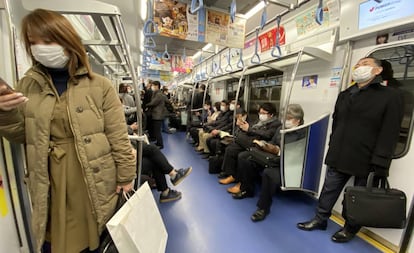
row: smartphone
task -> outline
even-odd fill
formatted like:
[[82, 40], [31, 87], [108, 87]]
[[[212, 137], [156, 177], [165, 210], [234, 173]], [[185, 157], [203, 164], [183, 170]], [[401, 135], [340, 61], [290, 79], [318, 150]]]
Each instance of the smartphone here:
[[2, 95], [11, 94], [15, 92], [15, 90], [1, 78], [0, 79], [0, 85], [1, 87], [3, 85], [7, 87], [7, 90], [3, 91], [0, 95]]

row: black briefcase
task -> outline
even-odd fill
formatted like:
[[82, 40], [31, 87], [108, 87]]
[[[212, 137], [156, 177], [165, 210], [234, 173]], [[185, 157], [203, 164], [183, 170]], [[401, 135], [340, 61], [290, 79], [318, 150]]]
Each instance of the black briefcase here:
[[345, 188], [344, 203], [344, 217], [353, 224], [357, 224], [363, 226], [381, 228], [404, 228], [406, 223], [406, 197], [405, 193], [397, 189], [391, 189], [386, 178], [381, 178], [381, 183], [379, 188], [373, 187], [374, 173], [370, 173], [368, 177], [367, 187], [359, 186], [350, 186]]

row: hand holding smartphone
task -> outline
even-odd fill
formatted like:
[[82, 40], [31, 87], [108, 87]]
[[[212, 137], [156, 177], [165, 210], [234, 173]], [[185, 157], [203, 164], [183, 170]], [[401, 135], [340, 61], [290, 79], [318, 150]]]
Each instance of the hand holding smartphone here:
[[8, 111], [13, 110], [13, 109], [18, 107], [20, 104], [28, 102], [28, 98], [26, 97], [21, 93], [16, 91], [2, 79], [0, 77], [0, 110], [3, 111]]
[[1, 95], [5, 95], [14, 93], [15, 91], [12, 87], [5, 82], [1, 77], [0, 80], [0, 87], [3, 86], [7, 87], [6, 88], [6, 90], [3, 90], [0, 94]]

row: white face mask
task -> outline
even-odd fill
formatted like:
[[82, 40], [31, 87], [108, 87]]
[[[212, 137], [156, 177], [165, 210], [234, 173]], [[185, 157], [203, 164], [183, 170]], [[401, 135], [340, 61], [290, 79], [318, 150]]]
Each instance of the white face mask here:
[[373, 76], [372, 72], [371, 74], [373, 67], [371, 66], [360, 66], [352, 71], [352, 78], [355, 82], [359, 83], [364, 82], [370, 80]]
[[204, 110], [209, 110], [209, 107], [208, 106], [204, 106]]
[[293, 120], [285, 120], [285, 128], [289, 129], [294, 127], [297, 125], [295, 124], [294, 124]]
[[227, 111], [226, 110], [226, 107], [224, 106], [220, 106], [220, 110], [223, 112]]
[[262, 121], [266, 121], [268, 119], [268, 115], [266, 114], [259, 114], [259, 120]]
[[153, 91], [157, 91], [157, 88], [155, 86], [151, 86], [151, 90]]
[[218, 111], [216, 107], [213, 108], [214, 112], [217, 112]]
[[31, 46], [31, 51], [33, 55], [33, 56], [36, 60], [37, 61], [43, 65], [50, 68], [64, 68], [68, 62], [69, 61], [69, 57], [65, 55], [63, 46], [57, 45], [47, 45], [37, 44]]
[[229, 109], [231, 110], [229, 111], [234, 111], [235, 109], [235, 105], [234, 104], [230, 104]]

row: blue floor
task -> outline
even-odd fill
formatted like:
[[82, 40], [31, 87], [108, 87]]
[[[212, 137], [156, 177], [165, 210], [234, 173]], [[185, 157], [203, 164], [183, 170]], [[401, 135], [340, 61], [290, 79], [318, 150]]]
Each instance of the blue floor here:
[[[244, 253], [258, 252], [263, 253], [300, 253], [310, 252], [314, 253], [381, 252], [358, 237], [346, 244], [333, 243], [330, 239], [331, 235], [341, 227], [329, 220], [327, 231], [301, 231], [296, 228], [296, 223], [313, 217], [316, 202], [300, 192], [283, 192], [274, 197], [273, 205], [270, 213], [263, 222], [254, 223], [250, 220], [250, 216], [256, 209], [256, 204], [258, 197], [239, 200], [234, 200], [226, 191], [227, 186], [218, 184], [216, 175], [208, 175], [208, 161], [201, 158], [186, 141], [184, 132], [178, 132], [171, 135], [164, 135], [164, 147], [163, 152], [167, 157], [172, 165], [177, 168], [191, 166], [193, 170], [191, 175], [175, 188], [183, 193], [183, 199], [174, 202], [158, 204], [162, 216], [168, 232], [167, 253], [227, 253], [231, 252]], [[156, 201], [160, 195], [154, 191]]]

